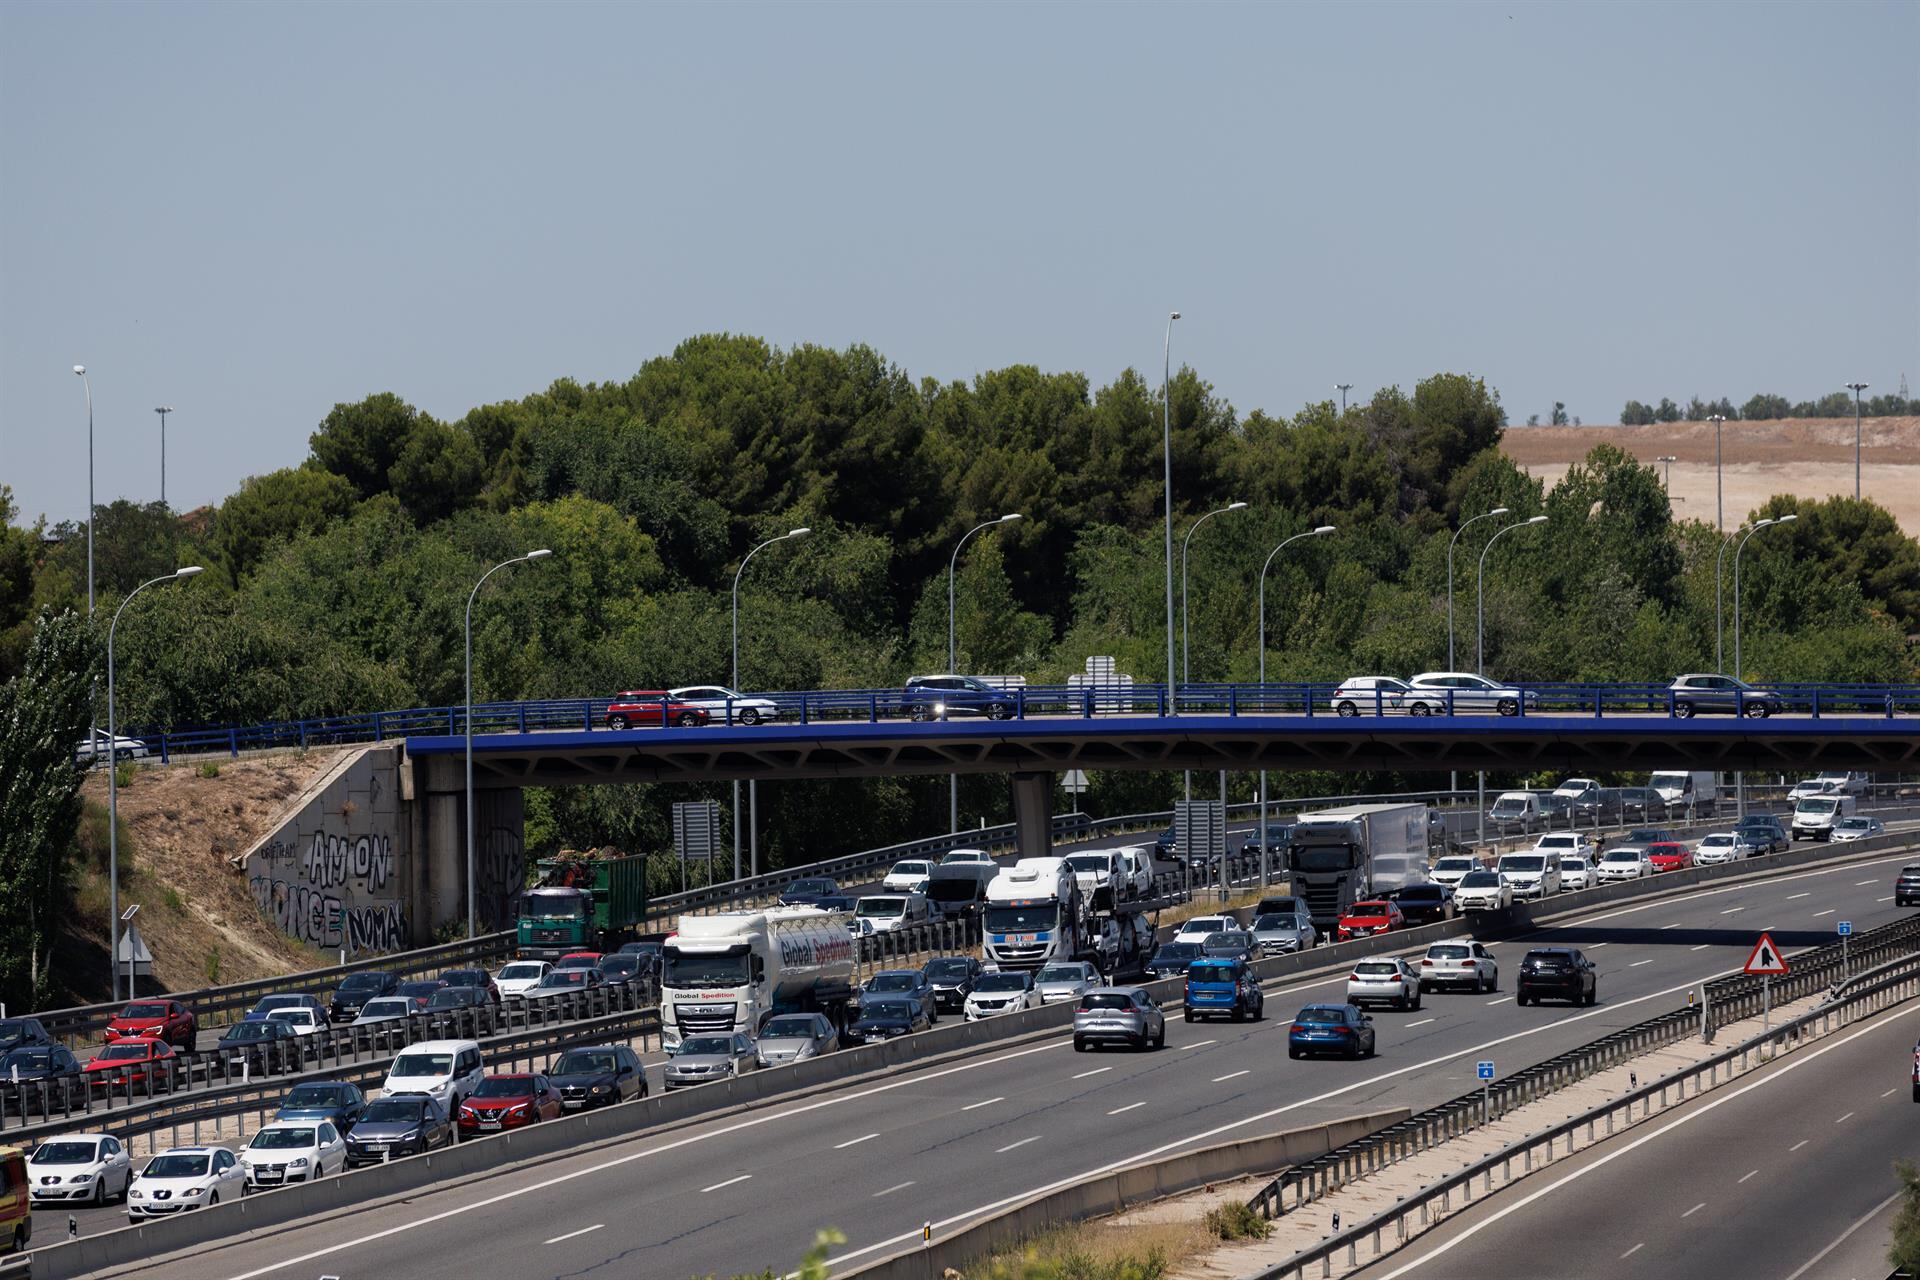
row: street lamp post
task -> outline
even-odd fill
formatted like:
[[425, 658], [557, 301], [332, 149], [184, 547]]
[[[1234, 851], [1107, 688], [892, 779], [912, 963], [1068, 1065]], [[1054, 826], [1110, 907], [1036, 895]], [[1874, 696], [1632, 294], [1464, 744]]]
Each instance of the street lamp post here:
[[1854, 392], [1856, 401], [1855, 446], [1855, 497], [1858, 501], [1862, 497], [1861, 480], [1861, 393], [1870, 385], [1865, 382], [1853, 382], [1845, 385]]
[[1765, 528], [1793, 522], [1797, 519], [1797, 514], [1789, 514], [1782, 517], [1757, 521], [1739, 541], [1736, 546], [1734, 560], [1734, 591], [1735, 679], [1743, 678], [1741, 613], [1742, 609], [1740, 582], [1740, 563], [1745, 544], [1755, 534]]
[[[1181, 685], [1186, 685], [1190, 680], [1189, 581], [1188, 566], [1191, 539], [1199, 527], [1214, 516], [1247, 508], [1248, 504], [1243, 501], [1234, 501], [1224, 507], [1205, 513], [1190, 526], [1182, 540], [1180, 595], [1181, 629]], [[1185, 798], [1191, 801], [1191, 769], [1185, 771]]]
[[493, 574], [512, 565], [540, 560], [552, 556], [552, 550], [541, 548], [497, 564], [484, 573], [470, 592], [465, 611], [464, 638], [465, 695], [463, 725], [465, 740], [465, 781], [466, 909], [467, 938], [476, 937], [476, 845], [475, 834], [476, 812], [473, 776], [472, 669], [471, 621], [474, 603], [480, 589]]
[[1340, 383], [1336, 385], [1341, 395], [1341, 411], [1343, 416], [1346, 411], [1347, 405], [1347, 394], [1354, 384], [1344, 383]]
[[1461, 525], [1449, 543], [1447, 564], [1448, 582], [1448, 654], [1447, 663], [1449, 671], [1455, 669], [1454, 576], [1454, 549], [1460, 537], [1470, 525], [1480, 520], [1507, 514], [1510, 508], [1501, 506], [1468, 520]]
[[72, 371], [82, 379], [86, 397], [88, 428], [88, 486], [89, 498], [86, 522], [87, 530], [87, 560], [88, 610], [90, 618], [95, 609], [94, 568], [94, 432], [90, 385], [85, 365], [75, 364]]
[[1546, 523], [1549, 517], [1542, 515], [1502, 527], [1492, 535], [1484, 546], [1479, 559], [1476, 577], [1477, 615], [1476, 632], [1476, 673], [1484, 676], [1484, 571], [1487, 554], [1498, 539], [1510, 531]]
[[160, 499], [162, 507], [166, 509], [166, 490], [165, 486], [166, 474], [166, 416], [175, 410], [170, 406], [161, 406], [154, 410], [160, 418]]
[[1171, 518], [1172, 502], [1170, 407], [1170, 343], [1172, 323], [1182, 317], [1179, 311], [1171, 311], [1169, 315], [1163, 352], [1163, 433], [1165, 597], [1167, 714], [1177, 715], [1177, 691], [1175, 687], [1174, 620], [1174, 605]]
[[1715, 429], [1716, 514], [1716, 530], [1724, 533], [1723, 490], [1722, 451], [1722, 429], [1726, 420], [1725, 414], [1708, 415], [1708, 421], [1714, 423]]
[[[758, 552], [776, 543], [788, 540], [800, 540], [810, 537], [811, 527], [797, 527], [782, 535], [764, 541], [750, 550], [738, 566], [732, 587], [731, 664], [730, 686], [736, 693], [741, 692], [739, 650], [739, 589], [742, 575], [747, 564]], [[736, 779], [732, 789], [733, 879], [740, 880], [741, 860], [740, 784]], [[749, 782], [749, 854], [752, 873], [758, 875], [757, 850], [757, 779]]]
[[[971, 529], [958, 540], [950, 557], [949, 576], [949, 620], [948, 671], [953, 674], [957, 660], [956, 637], [956, 576], [958, 555], [968, 540], [985, 529], [1021, 521], [1024, 517], [1021, 513], [1009, 513], [992, 520], [984, 522]], [[950, 831], [957, 830], [957, 775], [950, 775]]]
[[[119, 919], [117, 867], [117, 737], [115, 659], [115, 643], [118, 622], [127, 607], [140, 592], [154, 585], [190, 578], [204, 572], [198, 565], [178, 568], [174, 572], [143, 582], [127, 595], [116, 610], [110, 625], [107, 652], [108, 698], [108, 726], [107, 737], [109, 789], [109, 873], [110, 919], [109, 963], [111, 978], [111, 999], [117, 1002], [119, 998], [117, 955], [119, 932]], [[90, 763], [98, 758], [99, 741], [97, 737], [91, 741]]]
[[[1259, 578], [1258, 605], [1258, 676], [1264, 699], [1266, 642], [1264, 595], [1265, 578], [1275, 558], [1288, 546], [1300, 539], [1330, 535], [1336, 531], [1336, 526], [1324, 525], [1290, 537], [1278, 544], [1265, 560]], [[1259, 772], [1259, 800], [1260, 884], [1263, 889], [1268, 886], [1270, 874], [1268, 822], [1267, 773], [1264, 769]]]

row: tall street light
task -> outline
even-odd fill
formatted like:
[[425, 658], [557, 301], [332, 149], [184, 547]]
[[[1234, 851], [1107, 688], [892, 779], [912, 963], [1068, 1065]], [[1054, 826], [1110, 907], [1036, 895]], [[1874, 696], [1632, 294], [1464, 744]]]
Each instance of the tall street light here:
[[[140, 592], [154, 585], [191, 578], [203, 572], [202, 566], [187, 566], [142, 583], [129, 593], [117, 609], [110, 624], [107, 657], [109, 724], [107, 734], [109, 777], [109, 858], [110, 930], [109, 963], [111, 975], [111, 1000], [120, 1000], [117, 961], [120, 915], [117, 892], [117, 736], [115, 662], [115, 641], [118, 622], [127, 607]], [[95, 737], [89, 760], [97, 760], [99, 742]], [[129, 981], [129, 996], [133, 995], [131, 975]]]
[[[1264, 596], [1265, 579], [1273, 561], [1286, 547], [1305, 538], [1325, 536], [1336, 532], [1335, 526], [1325, 525], [1289, 537], [1276, 546], [1266, 559], [1259, 576], [1258, 615], [1258, 676], [1264, 699], [1266, 643]], [[1267, 772], [1263, 769], [1259, 774], [1259, 823], [1261, 879], [1260, 884], [1263, 889], [1268, 886], [1270, 873], [1268, 826]]]
[[1165, 598], [1167, 714], [1177, 715], [1177, 691], [1175, 687], [1173, 559], [1172, 554], [1171, 519], [1172, 495], [1170, 413], [1170, 343], [1172, 323], [1182, 317], [1180, 312], [1172, 311], [1169, 315], [1163, 352], [1163, 440]]
[[1854, 392], [1856, 401], [1855, 466], [1855, 497], [1858, 501], [1862, 497], [1861, 486], [1861, 393], [1870, 385], [1865, 382], [1853, 382], [1845, 385]]
[[88, 478], [89, 498], [87, 518], [87, 555], [88, 611], [91, 618], [95, 608], [94, 569], [94, 434], [90, 384], [85, 366], [76, 364], [72, 371], [81, 378], [85, 389], [88, 425]]
[[166, 509], [166, 491], [165, 487], [166, 471], [166, 416], [175, 410], [170, 406], [161, 406], [154, 410], [160, 418], [160, 499], [162, 507]]
[[1797, 519], [1797, 514], [1790, 514], [1782, 517], [1757, 521], [1737, 543], [1734, 559], [1734, 593], [1735, 679], [1742, 678], [1741, 618], [1740, 561], [1746, 542], [1755, 534], [1765, 528], [1793, 522]]
[[[984, 522], [971, 529], [958, 540], [950, 557], [949, 576], [949, 620], [948, 671], [954, 674], [957, 661], [956, 646], [956, 581], [957, 559], [961, 550], [972, 537], [986, 529], [1018, 522], [1024, 518], [1021, 513], [1009, 513], [995, 519]], [[957, 775], [950, 775], [950, 831], [957, 830]]]
[[473, 778], [472, 665], [471, 622], [474, 602], [481, 587], [494, 573], [513, 565], [541, 560], [553, 555], [552, 550], [541, 548], [497, 564], [483, 574], [470, 593], [466, 606], [464, 631], [465, 677], [464, 730], [465, 734], [466, 886], [466, 910], [467, 938], [476, 937], [476, 886], [475, 795]]
[[1671, 485], [1671, 464], [1678, 460], [1676, 455], [1662, 455], [1655, 460], [1663, 465], [1664, 469], [1663, 485], [1670, 493]]
[[1347, 407], [1347, 394], [1354, 384], [1340, 383], [1336, 385], [1341, 395], [1341, 410], [1343, 417]]
[[1455, 670], [1454, 575], [1454, 549], [1461, 535], [1475, 522], [1509, 513], [1509, 509], [1502, 506], [1472, 518], [1463, 523], [1449, 542], [1447, 566], [1448, 578], [1448, 670]]
[[1476, 634], [1476, 673], [1484, 675], [1484, 572], [1487, 555], [1494, 543], [1507, 533], [1519, 529], [1546, 523], [1549, 517], [1542, 515], [1501, 527], [1487, 541], [1480, 555], [1476, 577], [1477, 615]]
[[1708, 416], [1707, 420], [1715, 424], [1716, 513], [1716, 530], [1724, 533], [1723, 488], [1722, 453], [1722, 429], [1726, 420], [1725, 415], [1716, 414]]
[[[1182, 541], [1180, 597], [1181, 623], [1181, 682], [1184, 687], [1190, 680], [1190, 649], [1188, 568], [1190, 544], [1194, 532], [1208, 520], [1219, 514], [1245, 509], [1249, 505], [1243, 501], [1234, 501], [1223, 507], [1204, 514], [1190, 526]], [[1191, 800], [1191, 769], [1185, 771], [1185, 799]], [[1221, 773], [1223, 793], [1223, 819], [1225, 775], [1224, 769]]]
[[[747, 564], [758, 552], [777, 543], [790, 540], [803, 540], [811, 535], [811, 527], [797, 527], [784, 534], [764, 541], [751, 549], [737, 568], [732, 588], [731, 678], [730, 686], [736, 693], [741, 692], [739, 650], [739, 590], [742, 575]], [[741, 860], [740, 783], [736, 780], [732, 785], [733, 879], [740, 880]], [[752, 873], [758, 875], [757, 850], [757, 779], [751, 781], [749, 787], [749, 842]]]

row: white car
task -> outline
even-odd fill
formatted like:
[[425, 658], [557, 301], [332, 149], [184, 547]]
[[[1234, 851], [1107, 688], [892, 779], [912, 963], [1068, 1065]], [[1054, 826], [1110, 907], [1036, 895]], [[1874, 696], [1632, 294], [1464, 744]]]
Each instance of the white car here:
[[1864, 816], [1841, 818], [1832, 828], [1830, 839], [1834, 841], [1851, 841], [1884, 834], [1885, 830], [1884, 824], [1880, 819]]
[[1422, 987], [1419, 972], [1402, 959], [1377, 957], [1356, 961], [1349, 975], [1346, 991], [1346, 1002], [1360, 1008], [1373, 1004], [1390, 1004], [1397, 1008], [1415, 1010], [1420, 1009]]
[[1815, 781], [1825, 783], [1830, 791], [1835, 791], [1859, 797], [1865, 796], [1871, 778], [1867, 773], [1842, 771], [1828, 771], [1817, 775]]
[[1600, 881], [1609, 882], [1640, 879], [1654, 874], [1654, 869], [1649, 856], [1643, 847], [1625, 847], [1607, 851], [1601, 858], [1595, 874]]
[[974, 848], [962, 848], [949, 851], [940, 860], [941, 864], [990, 864], [994, 862], [993, 857], [985, 850]]
[[109, 757], [118, 760], [148, 757], [149, 749], [144, 741], [122, 735], [108, 735], [104, 730], [94, 729], [88, 739], [84, 739], [76, 745], [74, 755], [75, 763], [88, 766], [94, 765]]
[[1538, 704], [1538, 694], [1492, 681], [1478, 674], [1457, 672], [1427, 672], [1413, 677], [1402, 700], [1409, 714], [1417, 716], [1495, 713], [1504, 716], [1519, 715], [1524, 708], [1532, 708]]
[[1476, 869], [1463, 877], [1455, 888], [1454, 903], [1461, 912], [1506, 909], [1513, 905], [1513, 887], [1494, 870]]
[[1153, 859], [1147, 847], [1129, 847], [1119, 851], [1123, 879], [1130, 888], [1123, 891], [1122, 895], [1137, 898], [1152, 896], [1154, 881]]
[[328, 1025], [323, 1013], [309, 1008], [286, 1008], [272, 1011], [267, 1016], [267, 1020], [288, 1025], [296, 1036], [315, 1035], [326, 1029]]
[[407, 1019], [415, 1012], [414, 1001], [405, 997], [376, 997], [363, 1005], [359, 1014], [349, 1026], [361, 1026]]
[[79, 1201], [97, 1205], [125, 1195], [133, 1175], [129, 1155], [119, 1139], [106, 1134], [84, 1133], [50, 1138], [35, 1148], [27, 1162], [27, 1178], [33, 1204]]
[[1830, 794], [1842, 789], [1825, 774], [1814, 778], [1803, 780], [1795, 785], [1788, 793], [1788, 799], [1796, 802], [1802, 799]]
[[1076, 1001], [1087, 991], [1104, 984], [1102, 978], [1093, 965], [1083, 961], [1071, 961], [1046, 965], [1037, 972], [1034, 978], [1034, 987], [1041, 1004]]
[[1476, 857], [1465, 855], [1445, 855], [1435, 861], [1427, 878], [1432, 882], [1455, 889], [1466, 875], [1482, 866]]
[[882, 882], [883, 889], [890, 893], [924, 893], [930, 878], [932, 863], [922, 860], [904, 860], [894, 864]]
[[1561, 874], [1561, 884], [1563, 891], [1581, 890], [1591, 887], [1594, 882], [1594, 873], [1591, 859], [1583, 855], [1562, 855], [1560, 860]]
[[1498, 989], [1498, 962], [1486, 946], [1478, 942], [1463, 940], [1432, 943], [1418, 965], [1422, 991], [1449, 986], [1465, 986], [1474, 991], [1493, 991]]
[[1579, 833], [1546, 833], [1538, 837], [1531, 853], [1557, 853], [1563, 858], [1574, 856], [1584, 858], [1590, 864], [1599, 857], [1599, 850], [1592, 840]]
[[136, 1174], [127, 1194], [127, 1213], [131, 1221], [168, 1216], [239, 1198], [245, 1190], [245, 1175], [235, 1154], [221, 1146], [174, 1147], [150, 1158], [146, 1165]]
[[275, 1121], [257, 1130], [240, 1155], [247, 1190], [259, 1190], [298, 1182], [313, 1181], [345, 1170], [346, 1142], [331, 1121]]
[[975, 1021], [985, 1017], [1021, 1011], [1037, 1006], [1038, 999], [1033, 987], [1032, 975], [1023, 971], [992, 971], [980, 976], [965, 1001], [963, 1010], [966, 1021]]
[[1331, 704], [1341, 717], [1395, 714], [1407, 711], [1402, 697], [1411, 689], [1407, 682], [1396, 677], [1378, 676], [1359, 676], [1344, 680], [1331, 696]]
[[525, 996], [553, 968], [550, 962], [538, 960], [517, 960], [504, 965], [493, 977], [502, 998]]
[[1202, 943], [1209, 935], [1220, 932], [1237, 930], [1242, 926], [1234, 916], [1196, 916], [1180, 924], [1172, 941]]
[[1710, 865], [1727, 863], [1757, 854], [1758, 848], [1737, 832], [1718, 832], [1705, 836], [1694, 849], [1693, 858], [1696, 865]]
[[921, 893], [863, 895], [857, 900], [853, 918], [848, 922], [854, 932], [864, 935], [891, 933], [929, 922], [933, 914], [927, 899]]
[[675, 701], [708, 711], [711, 724], [726, 725], [730, 716], [733, 723], [750, 726], [779, 717], [778, 706], [769, 699], [745, 695], [723, 686], [691, 686], [668, 690], [668, 696]]

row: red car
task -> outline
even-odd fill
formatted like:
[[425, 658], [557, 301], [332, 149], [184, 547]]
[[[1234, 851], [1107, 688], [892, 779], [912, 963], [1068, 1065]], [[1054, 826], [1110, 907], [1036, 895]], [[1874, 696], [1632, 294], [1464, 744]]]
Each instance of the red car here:
[[543, 1074], [497, 1074], [486, 1077], [459, 1109], [457, 1123], [462, 1137], [520, 1127], [559, 1117], [564, 1109], [559, 1095]]
[[152, 1036], [185, 1049], [193, 1049], [197, 1030], [197, 1021], [192, 1011], [177, 1000], [134, 1002], [125, 1007], [105, 1028], [103, 1037], [107, 1044], [126, 1039]]
[[638, 690], [620, 692], [609, 706], [606, 717], [608, 728], [623, 729], [633, 725], [660, 725], [665, 720], [679, 727], [694, 727], [710, 723], [710, 712], [705, 708], [674, 700], [663, 690]]
[[1337, 940], [1341, 941], [1404, 928], [1406, 924], [1403, 914], [1396, 904], [1383, 900], [1355, 902], [1347, 913], [1337, 923]]
[[603, 953], [587, 951], [579, 951], [563, 954], [553, 967], [557, 969], [598, 968], [603, 958]]
[[1657, 842], [1648, 845], [1646, 850], [1655, 873], [1689, 868], [1693, 863], [1691, 852], [1685, 844], [1677, 842]]
[[169, 1078], [173, 1073], [176, 1056], [172, 1045], [151, 1036], [127, 1038], [105, 1046], [82, 1069], [91, 1087], [120, 1088]]

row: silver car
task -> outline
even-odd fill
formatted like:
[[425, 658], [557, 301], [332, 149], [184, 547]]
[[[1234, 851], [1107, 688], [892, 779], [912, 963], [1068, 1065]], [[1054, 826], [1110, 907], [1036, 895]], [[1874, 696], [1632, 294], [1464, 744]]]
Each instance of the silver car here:
[[1034, 987], [1041, 1004], [1058, 1003], [1075, 999], [1101, 984], [1100, 974], [1089, 962], [1075, 961], [1051, 964], [1041, 968], [1035, 976]]
[[839, 1047], [838, 1036], [830, 1020], [821, 1013], [780, 1014], [766, 1022], [756, 1042], [758, 1064], [762, 1067], [770, 1067], [806, 1059], [833, 1051]]
[[1259, 953], [1265, 957], [1310, 949], [1317, 944], [1317, 932], [1312, 925], [1310, 917], [1304, 914], [1268, 914], [1256, 918], [1251, 928], [1251, 933]]
[[1417, 1010], [1421, 1007], [1421, 983], [1419, 972], [1401, 959], [1375, 957], [1357, 961], [1349, 975], [1346, 993], [1347, 1003], [1362, 1008], [1375, 1004], [1390, 1004], [1400, 1009]]
[[1096, 987], [1082, 994], [1074, 1017], [1074, 1046], [1077, 1052], [1108, 1043], [1125, 1044], [1138, 1049], [1162, 1048], [1165, 1040], [1165, 1020], [1159, 1006], [1144, 989], [1136, 987]]
[[664, 1084], [669, 1089], [729, 1079], [757, 1068], [758, 1059], [752, 1038], [741, 1031], [727, 1035], [702, 1035], [686, 1037], [665, 1067]]

